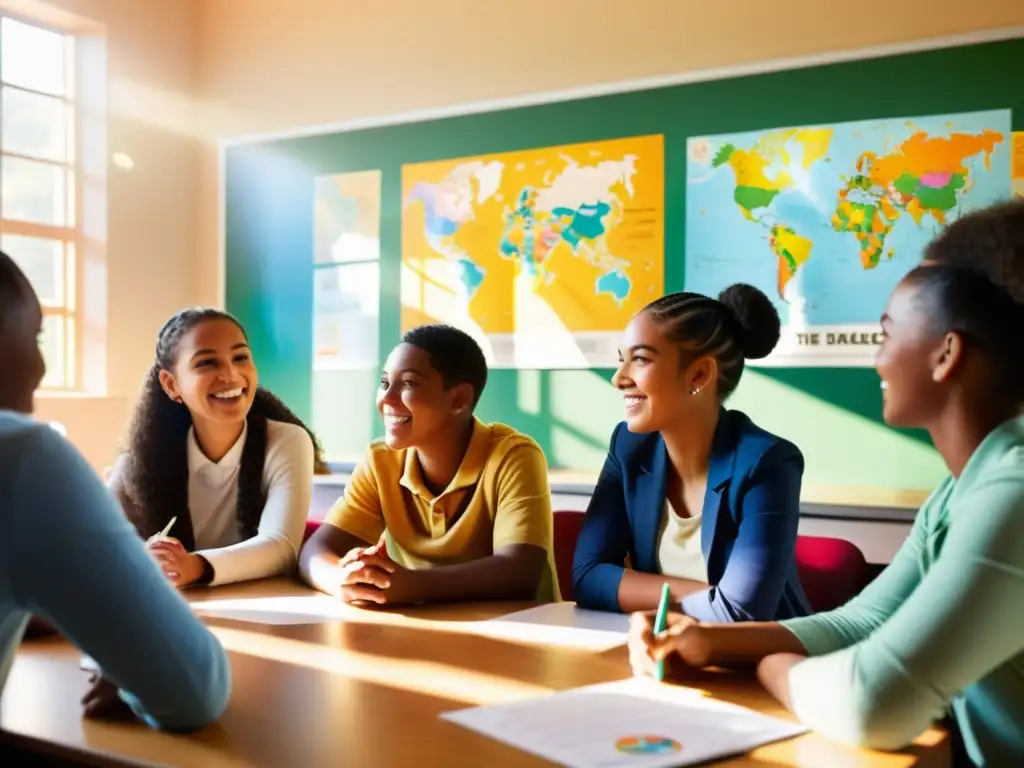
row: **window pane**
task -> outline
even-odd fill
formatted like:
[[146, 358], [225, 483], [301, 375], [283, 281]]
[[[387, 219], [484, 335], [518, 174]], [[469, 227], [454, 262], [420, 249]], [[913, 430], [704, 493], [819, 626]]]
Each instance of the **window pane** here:
[[40, 345], [47, 369], [46, 374], [42, 382], [43, 387], [61, 387], [66, 385], [64, 317], [57, 315], [46, 315], [43, 319], [43, 331], [40, 341]]
[[320, 370], [346, 370], [374, 368], [378, 365], [379, 281], [379, 263], [361, 263], [314, 269], [314, 368]]
[[64, 300], [63, 241], [5, 234], [0, 237], [0, 248], [15, 261], [26, 275], [36, 292], [42, 304], [50, 306], [63, 306]]
[[2, 101], [2, 147], [4, 151], [58, 161], [68, 160], [68, 132], [67, 107], [60, 99], [36, 94], [5, 86]]
[[54, 32], [22, 23], [9, 18], [3, 18], [0, 22], [0, 76], [4, 82], [33, 90], [59, 95], [66, 95], [66, 49], [64, 36]]
[[0, 212], [4, 218], [15, 219], [59, 226], [68, 226], [66, 211], [66, 172], [59, 167], [12, 157], [0, 157], [0, 173], [2, 180], [0, 187]]

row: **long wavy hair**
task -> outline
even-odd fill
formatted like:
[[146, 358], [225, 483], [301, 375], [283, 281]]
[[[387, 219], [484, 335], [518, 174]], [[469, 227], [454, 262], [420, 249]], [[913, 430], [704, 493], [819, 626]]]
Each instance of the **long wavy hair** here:
[[[194, 533], [188, 509], [187, 435], [193, 423], [188, 407], [169, 398], [159, 380], [160, 370], [174, 370], [182, 338], [202, 323], [211, 320], [227, 320], [236, 324], [245, 336], [245, 330], [234, 316], [216, 309], [200, 307], [183, 310], [169, 319], [158, 333], [154, 363], [146, 375], [142, 391], [129, 428], [126, 450], [128, 455], [125, 489], [134, 509], [127, 511], [141, 537], [147, 538], [161, 531], [173, 517], [178, 517], [169, 535], [179, 540], [189, 552], [195, 549]], [[247, 418], [247, 433], [238, 473], [237, 520], [242, 540], [254, 537], [267, 499], [263, 479], [267, 442], [267, 420], [299, 425], [309, 434], [315, 449], [315, 474], [328, 474], [319, 442], [311, 430], [279, 399], [266, 389], [258, 388]]]

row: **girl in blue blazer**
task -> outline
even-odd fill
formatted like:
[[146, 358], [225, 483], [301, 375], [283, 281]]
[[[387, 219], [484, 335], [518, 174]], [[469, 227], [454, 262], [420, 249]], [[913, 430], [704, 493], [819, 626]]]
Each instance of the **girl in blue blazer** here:
[[811, 613], [798, 578], [795, 559], [803, 458], [796, 446], [758, 427], [742, 413], [722, 408], [740, 381], [746, 359], [766, 358], [780, 338], [780, 318], [768, 296], [752, 286], [736, 283], [716, 299], [688, 292], [671, 294], [653, 302], [634, 317], [625, 331], [618, 368], [611, 382], [623, 393], [626, 419], [614, 429], [609, 450], [578, 539], [573, 568], [574, 597], [581, 607], [626, 612], [656, 609], [663, 583], [669, 582], [675, 606], [694, 619], [713, 622], [768, 621]]

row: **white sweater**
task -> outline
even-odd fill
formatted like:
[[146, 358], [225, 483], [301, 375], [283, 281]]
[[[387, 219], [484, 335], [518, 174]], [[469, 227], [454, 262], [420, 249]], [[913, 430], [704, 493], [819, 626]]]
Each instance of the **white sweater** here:
[[[203, 454], [191, 429], [187, 439], [187, 456], [189, 475], [188, 501], [197, 552], [211, 563], [215, 573], [212, 586], [291, 573], [295, 566], [311, 502], [314, 456], [313, 443], [304, 429], [292, 424], [268, 420], [266, 456], [263, 473], [263, 483], [267, 497], [256, 535], [243, 541], [237, 522], [237, 480], [247, 433], [247, 426], [236, 443], [219, 462], [213, 462]], [[114, 488], [122, 487], [129, 456], [119, 457], [107, 482]]]

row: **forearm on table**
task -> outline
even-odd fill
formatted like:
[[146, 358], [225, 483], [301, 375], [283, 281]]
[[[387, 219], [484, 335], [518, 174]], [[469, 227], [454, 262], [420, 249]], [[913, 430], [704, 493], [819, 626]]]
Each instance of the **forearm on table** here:
[[294, 545], [284, 534], [259, 534], [254, 537], [234, 545], [217, 549], [201, 550], [194, 553], [209, 562], [213, 570], [211, 585], [219, 585], [285, 574], [294, 568], [297, 556]]
[[697, 581], [673, 578], [626, 569], [618, 586], [618, 601], [620, 610], [626, 613], [658, 609], [663, 585], [668, 582], [673, 605], [678, 605], [681, 600], [688, 595], [708, 589], [708, 585]]
[[732, 624], [701, 624], [699, 628], [705, 666], [739, 669], [748, 669], [754, 667], [764, 658], [776, 654], [792, 654], [807, 656], [807, 651], [798, 638], [781, 624], [777, 622], [741, 622]]
[[417, 571], [417, 591], [421, 600], [427, 602], [483, 600], [531, 600], [536, 598], [546, 560], [546, 551], [530, 546], [528, 551], [514, 555], [496, 554], [462, 564], [432, 567]]

